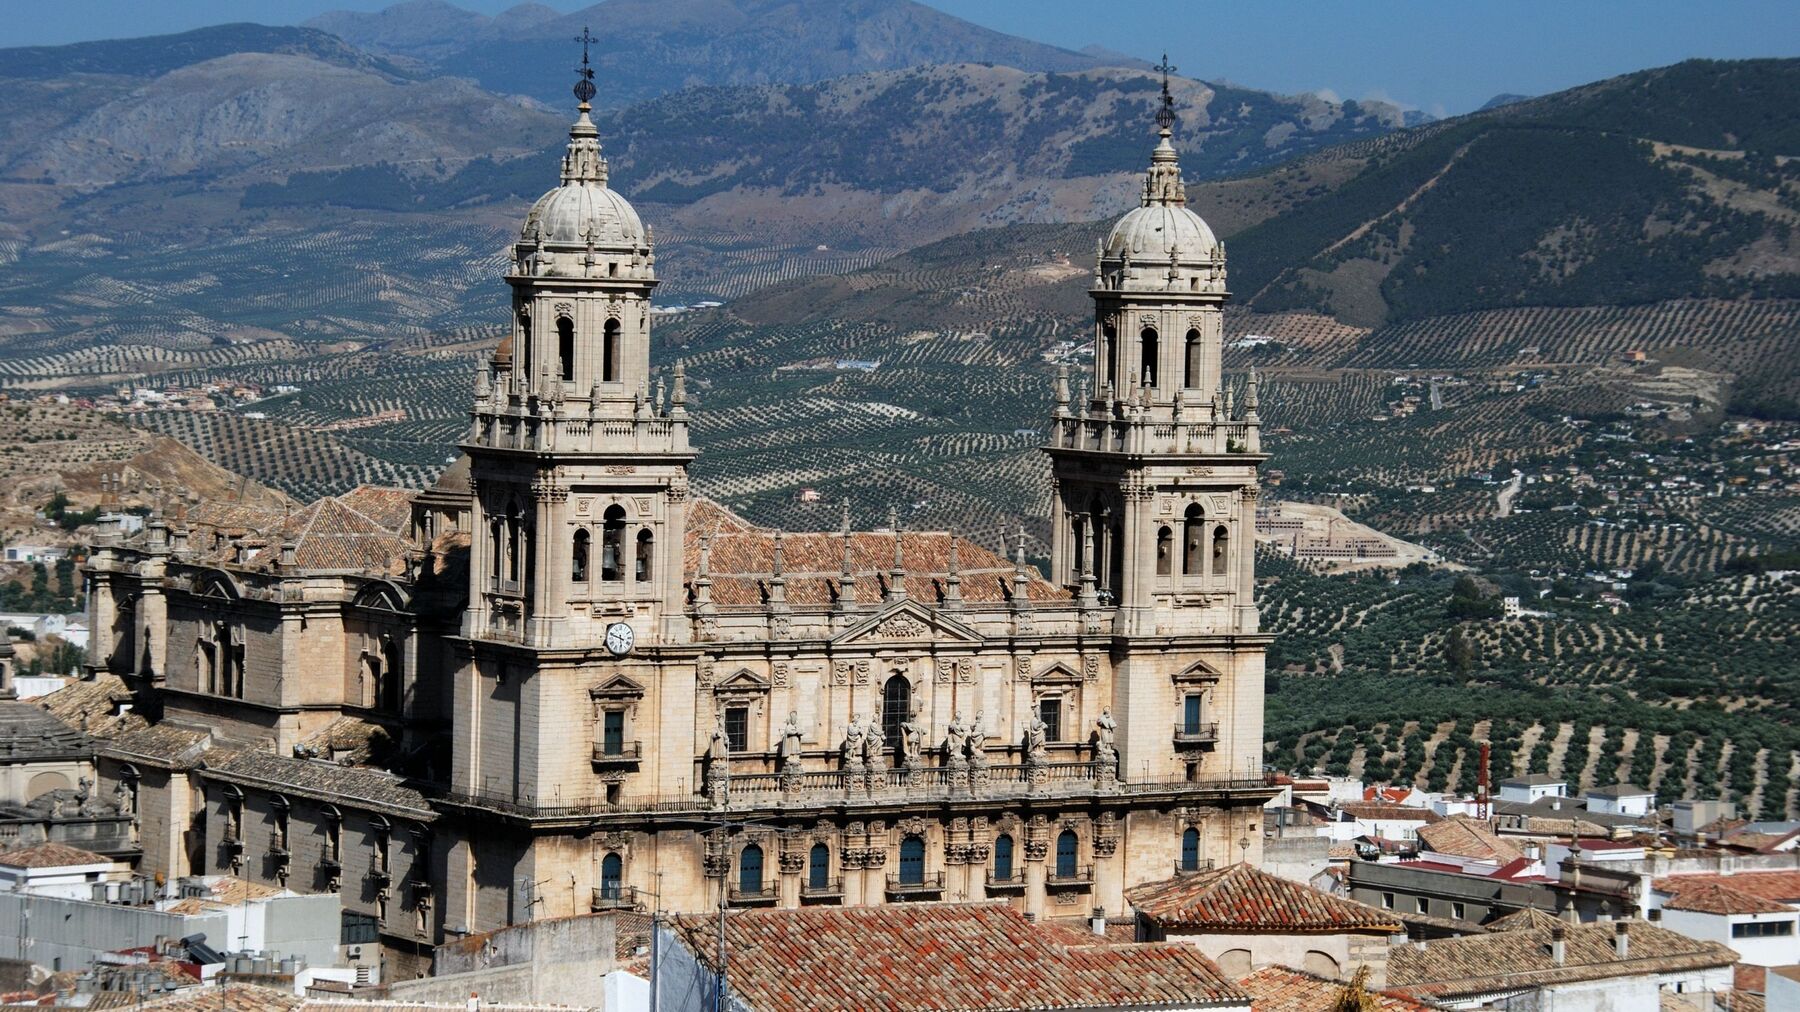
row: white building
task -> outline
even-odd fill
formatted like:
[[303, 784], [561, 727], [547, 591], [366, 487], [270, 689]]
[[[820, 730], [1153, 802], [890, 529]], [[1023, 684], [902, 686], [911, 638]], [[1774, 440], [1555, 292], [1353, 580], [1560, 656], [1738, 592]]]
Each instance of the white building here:
[[1677, 875], [1656, 879], [1653, 898], [1660, 904], [1660, 921], [1664, 926], [1694, 938], [1719, 942], [1735, 949], [1746, 963], [1771, 967], [1800, 963], [1800, 871], [1744, 872], [1716, 875]]
[[1639, 817], [1650, 815], [1655, 809], [1655, 793], [1633, 784], [1623, 783], [1607, 787], [1591, 789], [1586, 796], [1586, 809], [1591, 812]]
[[0, 853], [0, 891], [26, 893], [30, 895], [90, 900], [96, 883], [129, 881], [131, 873], [128, 864], [58, 842], [47, 842]]
[[1567, 797], [1567, 783], [1562, 780], [1541, 773], [1501, 780], [1498, 786], [1498, 798], [1503, 801], [1529, 804], [1545, 798], [1558, 797]]

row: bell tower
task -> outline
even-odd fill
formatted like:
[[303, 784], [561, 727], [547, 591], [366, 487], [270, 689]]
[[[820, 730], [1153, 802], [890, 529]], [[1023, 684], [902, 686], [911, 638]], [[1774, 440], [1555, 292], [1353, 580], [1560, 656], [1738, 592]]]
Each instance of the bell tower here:
[[1098, 247], [1091, 296], [1094, 301], [1093, 364], [1072, 392], [1066, 369], [1058, 376], [1049, 452], [1053, 466], [1052, 580], [1070, 588], [1085, 606], [1114, 610], [1114, 634], [1254, 633], [1253, 556], [1257, 467], [1262, 463], [1255, 374], [1246, 381], [1242, 414], [1236, 413], [1221, 364], [1226, 277], [1224, 248], [1201, 217], [1188, 207], [1172, 136], [1175, 117], [1165, 58], [1159, 132], [1137, 207], [1121, 217]]
[[590, 112], [596, 85], [585, 53], [577, 85], [578, 112], [562, 162], [560, 184], [536, 200], [511, 251], [511, 332], [477, 374], [471, 428], [463, 447], [470, 457], [474, 497], [469, 604], [463, 633], [470, 639], [557, 650], [598, 648], [610, 626], [628, 624], [638, 645], [685, 639], [687, 624], [680, 620], [682, 558], [690, 450], [683, 369], [677, 364], [667, 384], [650, 373], [651, 293], [657, 283], [652, 235], [623, 196], [608, 187], [608, 168]]

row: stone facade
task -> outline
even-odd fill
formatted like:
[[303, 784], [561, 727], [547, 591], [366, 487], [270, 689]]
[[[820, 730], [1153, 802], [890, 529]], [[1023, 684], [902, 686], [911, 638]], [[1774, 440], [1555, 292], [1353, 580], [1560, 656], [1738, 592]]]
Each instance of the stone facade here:
[[478, 373], [463, 459], [433, 489], [396, 504], [387, 490], [361, 489], [280, 519], [202, 503], [152, 517], [141, 536], [105, 538], [88, 566], [98, 665], [132, 683], [162, 738], [102, 748], [101, 775], [144, 794], [146, 872], [220, 871], [342, 895], [348, 917], [371, 918], [393, 953], [419, 955], [430, 941], [536, 919], [621, 907], [789, 906], [1003, 898], [1036, 915], [1122, 913], [1126, 888], [1168, 876], [1191, 847], [1206, 861], [1255, 860], [1261, 848], [1263, 635], [1252, 598], [1259, 436], [1254, 376], [1237, 411], [1219, 365], [1225, 252], [1186, 203], [1166, 123], [1141, 202], [1101, 243], [1095, 270], [1097, 365], [1087, 377], [1057, 377], [1048, 451], [1055, 476], [1051, 575], [947, 533], [883, 530], [796, 533], [763, 529], [690, 492], [686, 377], [680, 365], [658, 378], [649, 364], [655, 237], [614, 190], [584, 101], [556, 187], [535, 204], [511, 253], [512, 331]]

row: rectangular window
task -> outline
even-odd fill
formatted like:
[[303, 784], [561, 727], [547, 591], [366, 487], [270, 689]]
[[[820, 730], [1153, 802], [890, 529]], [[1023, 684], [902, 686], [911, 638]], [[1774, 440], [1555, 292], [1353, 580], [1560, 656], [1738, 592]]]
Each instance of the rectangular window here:
[[1466, 919], [1466, 908], [1463, 903], [1457, 902], [1452, 904], [1452, 916], [1456, 919]]
[[623, 754], [624, 712], [617, 710], [606, 711], [603, 720], [603, 749], [606, 755], [616, 756]]
[[1198, 694], [1189, 694], [1184, 699], [1184, 733], [1191, 735], [1196, 734], [1200, 731], [1202, 712], [1202, 697]]
[[1417, 913], [1424, 914], [1429, 914], [1429, 903], [1427, 899], [1423, 897], [1419, 897], [1415, 899], [1415, 908]]
[[379, 941], [379, 923], [376, 917], [352, 911], [343, 911], [341, 915], [341, 925], [340, 944], [349, 945], [371, 944]]
[[1383, 909], [1394, 909], [1395, 903], [1395, 895], [1392, 893], [1385, 892], [1381, 894], [1381, 904]]
[[1792, 935], [1794, 931], [1794, 921], [1773, 921], [1769, 922], [1752, 922], [1733, 924], [1731, 928], [1732, 938], [1748, 938], [1781, 937]]
[[725, 723], [729, 750], [736, 752], [748, 751], [749, 746], [749, 707], [727, 707], [725, 715]]
[[1049, 742], [1061, 741], [1061, 698], [1053, 696], [1041, 699], [1038, 707], [1040, 720], [1046, 725], [1045, 740]]

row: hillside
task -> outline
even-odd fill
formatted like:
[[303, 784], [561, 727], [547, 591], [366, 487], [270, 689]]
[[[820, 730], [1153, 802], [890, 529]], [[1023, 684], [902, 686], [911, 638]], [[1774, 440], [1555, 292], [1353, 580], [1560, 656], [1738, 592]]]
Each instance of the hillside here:
[[557, 104], [567, 95], [570, 40], [588, 26], [599, 36], [593, 55], [599, 78], [598, 107], [622, 106], [693, 86], [805, 83], [871, 71], [963, 62], [996, 64], [1031, 71], [1074, 71], [1108, 64], [1106, 57], [1070, 51], [987, 29], [909, 0], [612, 0], [564, 15], [539, 5], [523, 4], [490, 18], [435, 0], [418, 0], [374, 12], [332, 12], [306, 23], [370, 51], [402, 55], [475, 80], [488, 90], [528, 95]]

